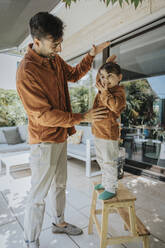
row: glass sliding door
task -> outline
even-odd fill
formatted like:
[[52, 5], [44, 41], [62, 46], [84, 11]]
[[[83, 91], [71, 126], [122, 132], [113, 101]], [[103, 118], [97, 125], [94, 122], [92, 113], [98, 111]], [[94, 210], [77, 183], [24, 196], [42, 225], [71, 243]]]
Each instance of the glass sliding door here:
[[117, 61], [120, 65], [122, 69], [123, 77], [122, 83], [125, 87], [127, 95], [127, 106], [122, 115], [122, 130], [121, 134], [123, 142], [123, 145], [126, 149], [127, 159], [136, 161], [165, 168], [165, 26], [162, 20], [156, 24], [152, 24], [152, 28], [146, 27], [141, 30], [140, 29], [131, 36], [129, 33], [131, 39], [127, 36], [113, 42], [110, 48], [110, 54], [117, 54]]
[[[96, 80], [96, 76], [98, 69], [102, 63], [103, 56], [102, 54], [98, 54], [94, 60], [93, 65], [90, 71], [82, 78], [77, 82], [75, 83], [69, 83], [69, 90], [71, 101], [72, 108], [73, 112], [78, 113], [83, 113], [87, 111], [92, 108], [95, 96], [97, 92], [95, 85]], [[69, 61], [68, 63], [73, 66], [75, 66], [80, 62], [84, 55], [81, 55], [76, 58]]]

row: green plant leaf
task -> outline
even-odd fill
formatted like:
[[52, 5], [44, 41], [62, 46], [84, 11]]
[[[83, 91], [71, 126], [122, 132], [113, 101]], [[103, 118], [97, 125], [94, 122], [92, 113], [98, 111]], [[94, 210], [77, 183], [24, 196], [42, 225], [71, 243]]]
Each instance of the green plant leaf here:
[[122, 6], [123, 0], [119, 0], [119, 3], [122, 8]]
[[112, 0], [112, 4], [113, 4], [119, 0]]
[[112, 5], [113, 4], [113, 0], [108, 0], [106, 2], [107, 7], [109, 5], [110, 1], [112, 1]]
[[134, 0], [135, 9], [138, 7], [139, 1], [140, 0]]
[[[99, 0], [102, 1], [108, 6], [110, 3], [111, 1], [112, 3], [113, 4], [118, 1], [121, 7], [122, 7], [123, 2], [124, 0]], [[70, 7], [72, 2], [76, 3], [78, 0], [62, 0], [62, 2], [64, 2], [66, 7], [70, 6], [68, 7]], [[135, 8], [136, 9], [140, 2], [141, 4], [143, 0], [131, 0], [131, 4], [134, 4]], [[127, 3], [128, 4], [129, 4], [129, 0], [125, 0]]]
[[129, 4], [129, 0], [124, 0], [128, 3], [126, 4]]

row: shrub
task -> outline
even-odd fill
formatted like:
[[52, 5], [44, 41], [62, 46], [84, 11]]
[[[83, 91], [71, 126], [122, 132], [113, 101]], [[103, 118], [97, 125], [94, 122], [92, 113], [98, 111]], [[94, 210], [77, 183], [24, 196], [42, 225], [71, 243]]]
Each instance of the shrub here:
[[26, 124], [28, 120], [27, 121], [27, 116], [24, 109], [20, 99], [16, 91], [17, 90], [10, 90], [0, 89], [0, 126], [13, 126]]

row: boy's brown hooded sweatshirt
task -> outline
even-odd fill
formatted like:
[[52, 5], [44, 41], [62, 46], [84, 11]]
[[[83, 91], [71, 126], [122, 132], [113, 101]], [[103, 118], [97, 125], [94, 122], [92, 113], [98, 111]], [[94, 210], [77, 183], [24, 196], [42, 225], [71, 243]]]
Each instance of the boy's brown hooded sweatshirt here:
[[126, 98], [125, 93], [124, 86], [120, 86], [118, 85], [108, 90], [103, 93], [98, 92], [98, 94], [96, 95], [94, 103], [93, 108], [101, 107], [102, 106], [107, 107], [108, 110], [109, 108], [109, 113], [107, 118], [100, 121], [96, 121], [92, 123], [92, 132], [94, 136], [104, 139], [117, 140], [119, 139], [119, 123], [117, 120], [120, 116], [121, 113], [124, 109], [126, 105]]
[[58, 143], [66, 141], [68, 135], [75, 133], [74, 125], [79, 124], [82, 120], [82, 114], [76, 114], [72, 113], [68, 89], [68, 81], [75, 82], [85, 75], [90, 68], [93, 61], [93, 57], [87, 54], [76, 67], [72, 67], [65, 62], [58, 54], [51, 61], [46, 58], [39, 56], [32, 48], [32, 44], [30, 44], [27, 53], [21, 62], [17, 71], [16, 84], [18, 93], [20, 97], [28, 116], [29, 143], [32, 144], [43, 142], [54, 142]]

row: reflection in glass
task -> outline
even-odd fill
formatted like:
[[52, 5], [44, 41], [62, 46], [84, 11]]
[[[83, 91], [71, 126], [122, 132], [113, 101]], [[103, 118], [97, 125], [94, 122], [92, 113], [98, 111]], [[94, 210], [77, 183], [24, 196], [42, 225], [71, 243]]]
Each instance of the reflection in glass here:
[[120, 65], [123, 71], [123, 80], [125, 81], [132, 80], [140, 78], [144, 78], [152, 76], [160, 75], [164, 75], [165, 73], [165, 30], [164, 26], [159, 27], [153, 30], [131, 39], [123, 42], [117, 45], [112, 46], [110, 49], [110, 54], [117, 54], [117, 61]]
[[158, 20], [157, 22], [149, 24], [148, 27], [144, 26], [144, 27], [114, 41], [110, 48], [110, 55], [115, 54], [117, 55], [117, 62], [121, 65], [123, 76], [123, 83], [125, 86], [127, 94], [127, 105], [126, 109], [122, 115], [122, 124], [121, 137], [123, 141], [123, 145], [126, 149], [126, 156], [128, 159], [148, 164], [149, 168], [153, 165], [159, 166], [165, 168], [165, 29], [163, 24], [163, 20]]
[[129, 159], [163, 167], [165, 167], [165, 151], [164, 153], [165, 145], [165, 124], [164, 120], [165, 112], [165, 75], [155, 77], [151, 77], [144, 79], [134, 80], [136, 81], [123, 82], [126, 90], [127, 96], [127, 106], [125, 110], [122, 115], [122, 123], [123, 127], [121, 133], [123, 142], [123, 146], [126, 148], [127, 158]]
[[[101, 66], [102, 62], [102, 54], [98, 54], [94, 60], [93, 66], [89, 72], [82, 78], [77, 82], [75, 83], [69, 83], [69, 91], [71, 100], [72, 110], [75, 113], [83, 113], [87, 111], [92, 108], [94, 100], [97, 90], [95, 86], [96, 80], [96, 75], [99, 67]], [[69, 62], [70, 65], [75, 66], [80, 62], [83, 57], [84, 56], [79, 56], [79, 57], [70, 61]]]

